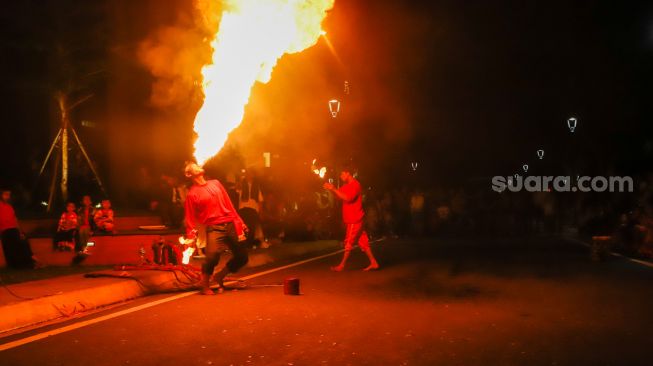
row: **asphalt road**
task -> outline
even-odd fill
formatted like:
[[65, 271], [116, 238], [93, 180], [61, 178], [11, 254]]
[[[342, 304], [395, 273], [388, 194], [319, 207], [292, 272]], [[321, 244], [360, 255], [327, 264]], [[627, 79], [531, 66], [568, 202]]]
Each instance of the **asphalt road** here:
[[[328, 269], [340, 257], [331, 257], [250, 280], [250, 288], [210, 297], [193, 295], [17, 347], [0, 353], [0, 365], [649, 365], [653, 363], [653, 269], [617, 257], [605, 263], [591, 263], [586, 248], [555, 239], [505, 240], [457, 239], [386, 241], [374, 246], [383, 269], [375, 272], [360, 272], [366, 263], [363, 253], [354, 252], [348, 271], [336, 274]], [[300, 277], [303, 296], [284, 296], [282, 287], [274, 286], [289, 276]], [[148, 298], [122, 308], [127, 308], [153, 300]]]

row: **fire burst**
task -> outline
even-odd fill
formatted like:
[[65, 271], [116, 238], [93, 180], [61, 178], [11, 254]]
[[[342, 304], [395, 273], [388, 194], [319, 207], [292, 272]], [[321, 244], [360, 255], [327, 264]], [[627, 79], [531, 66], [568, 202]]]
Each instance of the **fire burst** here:
[[333, 6], [335, 0], [227, 0], [216, 35], [212, 43], [213, 52], [212, 63], [202, 69], [204, 89], [204, 102], [196, 117], [194, 129], [198, 136], [194, 144], [196, 161], [201, 165], [220, 151], [227, 139], [229, 133], [239, 125], [244, 115], [244, 108], [248, 102], [251, 90], [255, 82], [267, 83], [279, 58], [286, 54], [297, 53], [316, 44], [322, 32], [321, 24], [327, 13]]

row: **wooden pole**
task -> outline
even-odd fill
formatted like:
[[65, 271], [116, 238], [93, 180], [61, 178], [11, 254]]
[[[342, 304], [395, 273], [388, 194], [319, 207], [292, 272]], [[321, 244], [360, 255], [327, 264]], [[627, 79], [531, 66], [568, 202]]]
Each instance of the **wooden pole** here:
[[61, 174], [62, 172], [60, 188], [62, 196], [63, 202], [67, 202], [68, 198], [68, 192], [67, 188], [68, 178], [68, 123], [69, 125], [68, 116], [68, 110], [66, 104], [67, 103], [65, 94], [60, 92], [57, 97], [58, 99], [61, 116], [62, 130], [61, 141], [62, 139], [62, 150], [61, 159], [62, 167]]

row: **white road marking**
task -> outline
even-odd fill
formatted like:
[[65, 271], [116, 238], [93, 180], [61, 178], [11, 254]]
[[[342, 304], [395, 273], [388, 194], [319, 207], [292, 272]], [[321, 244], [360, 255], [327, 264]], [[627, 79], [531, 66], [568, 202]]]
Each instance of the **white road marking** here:
[[[632, 258], [626, 257], [624, 257], [631, 261], [645, 266], [651, 268], [653, 268], [653, 263], [646, 261]], [[618, 255], [615, 253], [610, 253], [613, 255]]]
[[[11, 342], [0, 344], [0, 352], [17, 347], [56, 335], [98, 323], [142, 310], [172, 301], [197, 294], [200, 291], [192, 291], [179, 294], [134, 307], [96, 318], [83, 321], [62, 327], [37, 334]], [[343, 249], [337, 251], [293, 263], [261, 272], [256, 273], [237, 279], [240, 280], [247, 280], [308, 263], [322, 259], [342, 253], [345, 250]], [[224, 283], [228, 285], [237, 283], [237, 280]]]
[[[627, 256], [614, 252], [609, 252], [612, 256], [619, 257], [623, 258], [635, 263], [651, 268], [653, 268], [653, 263], [648, 261], [631, 258]], [[585, 242], [580, 240], [570, 238], [566, 238], [566, 240], [571, 241], [586, 247], [591, 248], [591, 244]]]

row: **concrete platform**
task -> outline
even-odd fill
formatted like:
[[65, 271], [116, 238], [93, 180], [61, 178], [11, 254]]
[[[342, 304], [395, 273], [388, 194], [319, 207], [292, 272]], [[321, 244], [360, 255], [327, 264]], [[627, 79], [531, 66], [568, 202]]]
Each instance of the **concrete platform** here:
[[[159, 234], [145, 231], [135, 234], [122, 234], [114, 235], [94, 236], [91, 240], [95, 245], [89, 248], [90, 255], [83, 263], [83, 265], [110, 265], [126, 263], [133, 263], [138, 261], [140, 248], [143, 247], [149, 252], [153, 242], [163, 236], [166, 240], [176, 242], [180, 234], [176, 233]], [[29, 240], [32, 251], [42, 264], [49, 266], [63, 266], [70, 265], [75, 253], [71, 252], [54, 251], [51, 238], [33, 238]], [[0, 266], [5, 266], [5, 261], [4, 256], [0, 250]]]

